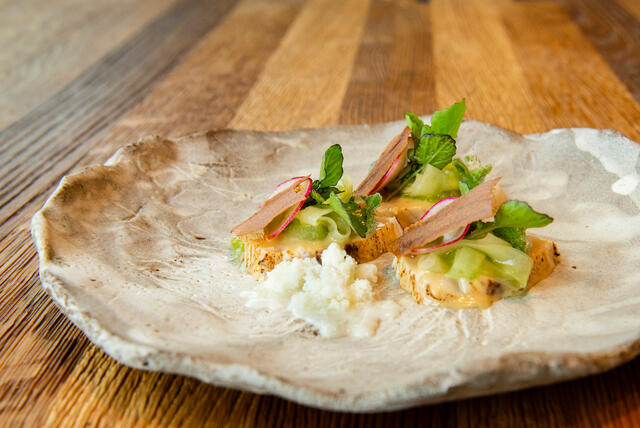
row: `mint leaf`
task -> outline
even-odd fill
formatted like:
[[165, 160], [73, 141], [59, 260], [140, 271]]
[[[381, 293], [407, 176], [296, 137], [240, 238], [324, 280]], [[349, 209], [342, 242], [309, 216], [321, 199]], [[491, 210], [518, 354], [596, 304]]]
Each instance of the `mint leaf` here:
[[427, 133], [421, 137], [415, 150], [414, 157], [416, 161], [422, 165], [431, 164], [437, 168], [442, 169], [451, 162], [456, 152], [456, 147], [455, 140], [448, 135], [442, 135]]
[[320, 170], [318, 181], [318, 188], [336, 186], [343, 174], [343, 156], [341, 147], [338, 143], [328, 148], [323, 155]]
[[353, 197], [348, 202], [343, 203], [335, 193], [331, 193], [329, 197], [329, 205], [340, 217], [344, 219], [359, 236], [363, 238], [367, 236], [375, 227], [374, 211], [380, 203], [382, 198], [379, 193], [371, 196], [366, 196], [362, 197], [365, 205], [361, 207]]
[[494, 221], [485, 223], [479, 221], [472, 224], [473, 230], [464, 238], [471, 239], [476, 239], [484, 237], [487, 233], [492, 232], [497, 236], [510, 243], [513, 247], [526, 252], [526, 238], [525, 231], [529, 228], [533, 228], [544, 227], [552, 222], [553, 218], [545, 214], [539, 213], [534, 210], [525, 202], [514, 200], [503, 203], [494, 217]]
[[478, 168], [472, 171], [461, 159], [457, 158], [451, 162], [456, 169], [460, 177], [459, 186], [462, 194], [466, 193], [471, 189], [482, 183], [487, 175], [489, 174], [492, 168], [491, 165], [481, 166], [476, 157], [474, 161], [478, 166]]
[[454, 140], [456, 137], [466, 109], [465, 99], [463, 98], [461, 101], [452, 105], [448, 109], [436, 111], [431, 118], [430, 132], [436, 134], [445, 134], [451, 136]]

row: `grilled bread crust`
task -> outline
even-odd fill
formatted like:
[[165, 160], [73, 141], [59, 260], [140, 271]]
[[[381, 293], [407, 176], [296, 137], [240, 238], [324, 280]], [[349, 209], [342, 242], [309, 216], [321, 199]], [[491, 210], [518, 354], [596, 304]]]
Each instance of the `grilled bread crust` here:
[[[406, 263], [405, 257], [401, 257], [396, 260], [396, 273], [401, 287], [410, 294], [418, 304], [422, 304], [428, 299], [432, 299], [438, 301], [445, 301], [456, 298], [456, 297], [441, 290], [428, 281], [420, 281], [414, 269]], [[560, 256], [556, 244], [552, 241], [532, 236], [528, 236], [532, 244], [529, 254], [534, 263], [529, 278], [527, 285], [527, 289], [549, 276], [555, 268], [560, 263]], [[470, 281], [470, 286], [477, 290], [483, 290], [488, 296], [496, 295], [501, 293], [501, 284], [495, 281], [480, 280], [476, 281]]]
[[[256, 278], [261, 279], [278, 264], [288, 258], [316, 258], [319, 262], [323, 249], [311, 250], [303, 245], [284, 249], [269, 245], [264, 239], [248, 238], [241, 238], [244, 242], [243, 262], [248, 271]], [[378, 218], [380, 225], [371, 235], [365, 238], [358, 238], [345, 245], [345, 251], [359, 263], [365, 263], [373, 260], [388, 251], [392, 242], [402, 234], [402, 228], [394, 217], [388, 218]]]

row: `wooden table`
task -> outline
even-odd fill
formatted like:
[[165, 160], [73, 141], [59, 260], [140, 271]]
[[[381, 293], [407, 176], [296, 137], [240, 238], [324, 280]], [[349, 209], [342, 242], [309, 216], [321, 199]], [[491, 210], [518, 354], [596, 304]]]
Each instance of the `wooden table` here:
[[449, 425], [462, 426], [640, 426], [640, 360], [634, 360], [608, 373], [557, 385], [379, 415], [340, 414], [308, 408], [281, 399], [214, 387], [189, 378], [134, 370], [114, 362], [63, 317], [40, 287], [37, 270], [38, 261], [29, 233], [29, 221], [62, 176], [90, 164], [103, 162], [116, 148], [150, 133], [172, 136], [221, 127], [273, 130], [400, 119], [408, 110], [424, 115], [466, 96], [469, 117], [526, 133], [576, 126], [617, 129], [638, 142], [640, 134], [640, 0], [457, 1], [301, 0], [272, 1], [264, 0], [190, 0], [0, 1], [0, 386], [0, 426], [146, 426], [325, 426]]

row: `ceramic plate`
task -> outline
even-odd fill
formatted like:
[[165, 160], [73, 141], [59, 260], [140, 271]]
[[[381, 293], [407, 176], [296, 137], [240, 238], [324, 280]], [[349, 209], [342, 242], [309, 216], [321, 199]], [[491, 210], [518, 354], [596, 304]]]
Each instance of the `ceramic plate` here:
[[524, 299], [499, 301], [487, 310], [454, 310], [416, 304], [391, 281], [381, 297], [397, 301], [404, 311], [394, 319], [382, 322], [375, 337], [323, 339], [304, 321], [293, 319], [288, 312], [246, 307], [246, 295], [257, 283], [228, 260], [230, 228], [250, 215], [276, 184], [292, 176], [317, 173], [323, 151], [333, 143], [343, 144], [346, 171], [358, 182], [389, 140], [403, 128], [402, 122], [271, 133], [240, 131], [213, 131], [177, 139], [147, 138], [120, 150], [106, 163], [64, 178], [31, 224], [40, 259], [40, 276], [44, 287], [61, 309], [91, 340], [117, 360], [132, 367], [187, 375], [218, 385], [277, 395], [315, 407], [360, 412], [390, 410], [548, 383], [603, 371], [634, 357], [640, 351], [640, 146], [615, 132], [589, 129], [562, 129], [524, 137], [491, 125], [464, 121], [458, 137], [458, 154], [475, 154], [494, 167], [491, 176], [502, 176], [501, 185], [510, 197], [525, 200], [556, 219], [550, 226], [535, 231], [557, 243], [563, 259], [553, 275], [536, 286]]

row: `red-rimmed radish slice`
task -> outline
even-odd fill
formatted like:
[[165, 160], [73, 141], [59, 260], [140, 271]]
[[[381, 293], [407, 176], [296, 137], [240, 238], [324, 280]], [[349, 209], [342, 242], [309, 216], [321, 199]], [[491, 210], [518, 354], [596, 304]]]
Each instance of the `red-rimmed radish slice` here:
[[[273, 191], [267, 199], [271, 198], [284, 189], [286, 184], [290, 183], [294, 181], [306, 178], [305, 176], [297, 176], [284, 181], [276, 186]], [[262, 202], [258, 207], [258, 209], [260, 209], [264, 206], [264, 202]]]
[[369, 194], [372, 195], [379, 191], [381, 189], [389, 182], [395, 178], [400, 173], [400, 169], [405, 163], [400, 161], [406, 156], [406, 152], [403, 152], [398, 155], [389, 169], [385, 174], [381, 180]]
[[[411, 249], [411, 254], [422, 254], [430, 252], [440, 248], [442, 248], [457, 242], [464, 238], [470, 227], [469, 224], [464, 227], [458, 228], [457, 230], [447, 233], [443, 237], [443, 241], [442, 243], [432, 247]], [[450, 197], [441, 200], [428, 209], [420, 219], [420, 221], [431, 217], [458, 198], [454, 197]]]
[[431, 206], [419, 220], [421, 221], [434, 215], [452, 202], [458, 198], [455, 197], [449, 197], [441, 200]]
[[272, 239], [278, 236], [289, 224], [294, 218], [300, 210], [309, 196], [311, 192], [312, 188], [312, 182], [311, 178], [307, 177], [295, 177], [282, 183], [277, 187], [275, 193], [278, 194], [277, 189], [287, 183], [292, 181], [301, 179], [306, 178], [307, 184], [307, 188], [305, 191], [305, 199], [298, 204], [291, 212], [287, 217], [285, 221], [277, 228], [275, 232], [267, 236], [267, 239]]

